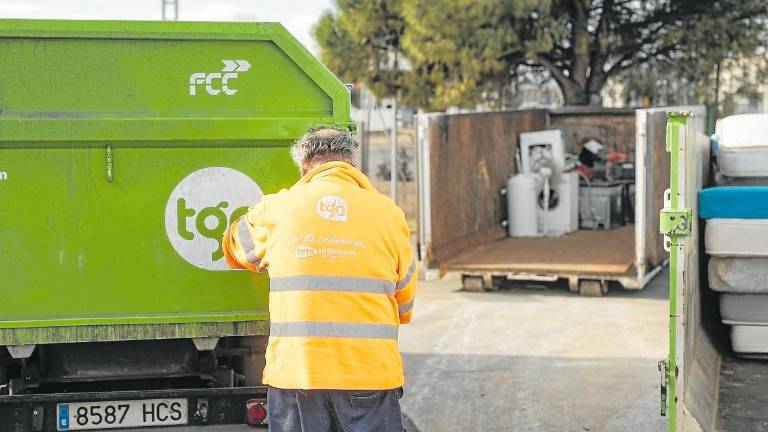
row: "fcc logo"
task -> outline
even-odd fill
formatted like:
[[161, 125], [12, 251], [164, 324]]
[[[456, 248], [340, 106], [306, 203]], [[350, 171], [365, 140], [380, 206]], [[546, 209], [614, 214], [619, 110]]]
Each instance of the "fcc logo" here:
[[189, 80], [189, 95], [195, 96], [198, 90], [198, 86], [203, 86], [207, 94], [214, 96], [221, 94], [228, 96], [236, 94], [238, 90], [232, 87], [234, 80], [238, 78], [239, 74], [247, 71], [251, 68], [251, 64], [246, 60], [222, 60], [224, 67], [221, 72], [213, 72], [209, 73], [203, 72], [197, 72], [190, 75]]

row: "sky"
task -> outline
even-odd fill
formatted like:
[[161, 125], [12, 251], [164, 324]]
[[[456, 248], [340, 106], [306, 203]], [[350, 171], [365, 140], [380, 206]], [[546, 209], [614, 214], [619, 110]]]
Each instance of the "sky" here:
[[[311, 35], [312, 28], [322, 13], [332, 7], [332, 0], [179, 0], [179, 19], [187, 21], [243, 21], [280, 22], [311, 51], [316, 54], [318, 50], [316, 43]], [[161, 0], [0, 0], [0, 17], [5, 18], [87, 19], [157, 20], [161, 19]]]

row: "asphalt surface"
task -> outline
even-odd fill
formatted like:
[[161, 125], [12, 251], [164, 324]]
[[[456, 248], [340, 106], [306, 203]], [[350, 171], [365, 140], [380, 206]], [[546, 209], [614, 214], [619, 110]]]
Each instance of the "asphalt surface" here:
[[[658, 361], [667, 355], [667, 274], [665, 270], [642, 291], [612, 290], [603, 298], [587, 298], [569, 293], [565, 287], [517, 287], [496, 292], [472, 293], [460, 291], [460, 279], [455, 275], [420, 284], [415, 306], [414, 323], [401, 327], [400, 344], [406, 368], [407, 384], [402, 404], [407, 432], [447, 432], [451, 431], [514, 432], [656, 432], [665, 430], [666, 419], [660, 416]], [[253, 432], [267, 429], [225, 426], [216, 428], [190, 428], [146, 429], [179, 432]]]
[[556, 431], [657, 432], [665, 429], [666, 419], [660, 416], [658, 361], [667, 355], [667, 275], [664, 271], [642, 291], [611, 290], [604, 298], [586, 298], [570, 293], [563, 287], [548, 290], [524, 288], [483, 293], [461, 292], [458, 276], [447, 277], [439, 281], [422, 283], [416, 299], [413, 323], [400, 329], [400, 343], [406, 367], [407, 387], [402, 403], [404, 412], [421, 432], [470, 431]]

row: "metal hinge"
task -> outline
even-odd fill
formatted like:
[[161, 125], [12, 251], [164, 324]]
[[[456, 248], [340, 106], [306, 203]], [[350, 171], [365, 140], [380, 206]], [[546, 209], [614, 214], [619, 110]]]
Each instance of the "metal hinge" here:
[[668, 372], [669, 370], [667, 361], [663, 360], [658, 362], [658, 369], [660, 373], [660, 397], [661, 401], [660, 410], [660, 416], [666, 416], [667, 408], [667, 395], [668, 379], [669, 375]]

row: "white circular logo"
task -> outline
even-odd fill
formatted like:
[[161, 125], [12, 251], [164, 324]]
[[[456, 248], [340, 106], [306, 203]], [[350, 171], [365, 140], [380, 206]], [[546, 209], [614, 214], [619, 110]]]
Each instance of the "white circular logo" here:
[[348, 209], [346, 201], [338, 196], [329, 195], [321, 198], [316, 205], [316, 210], [319, 216], [331, 221], [340, 222], [346, 222], [348, 217]]
[[238, 218], [247, 212], [248, 208], [261, 200], [263, 194], [259, 186], [249, 177], [243, 173], [234, 169], [223, 167], [207, 167], [189, 174], [174, 188], [167, 202], [165, 213], [165, 226], [168, 239], [178, 254], [191, 264], [207, 270], [227, 270], [228, 266], [223, 258], [221, 243], [223, 234], [227, 227]]

